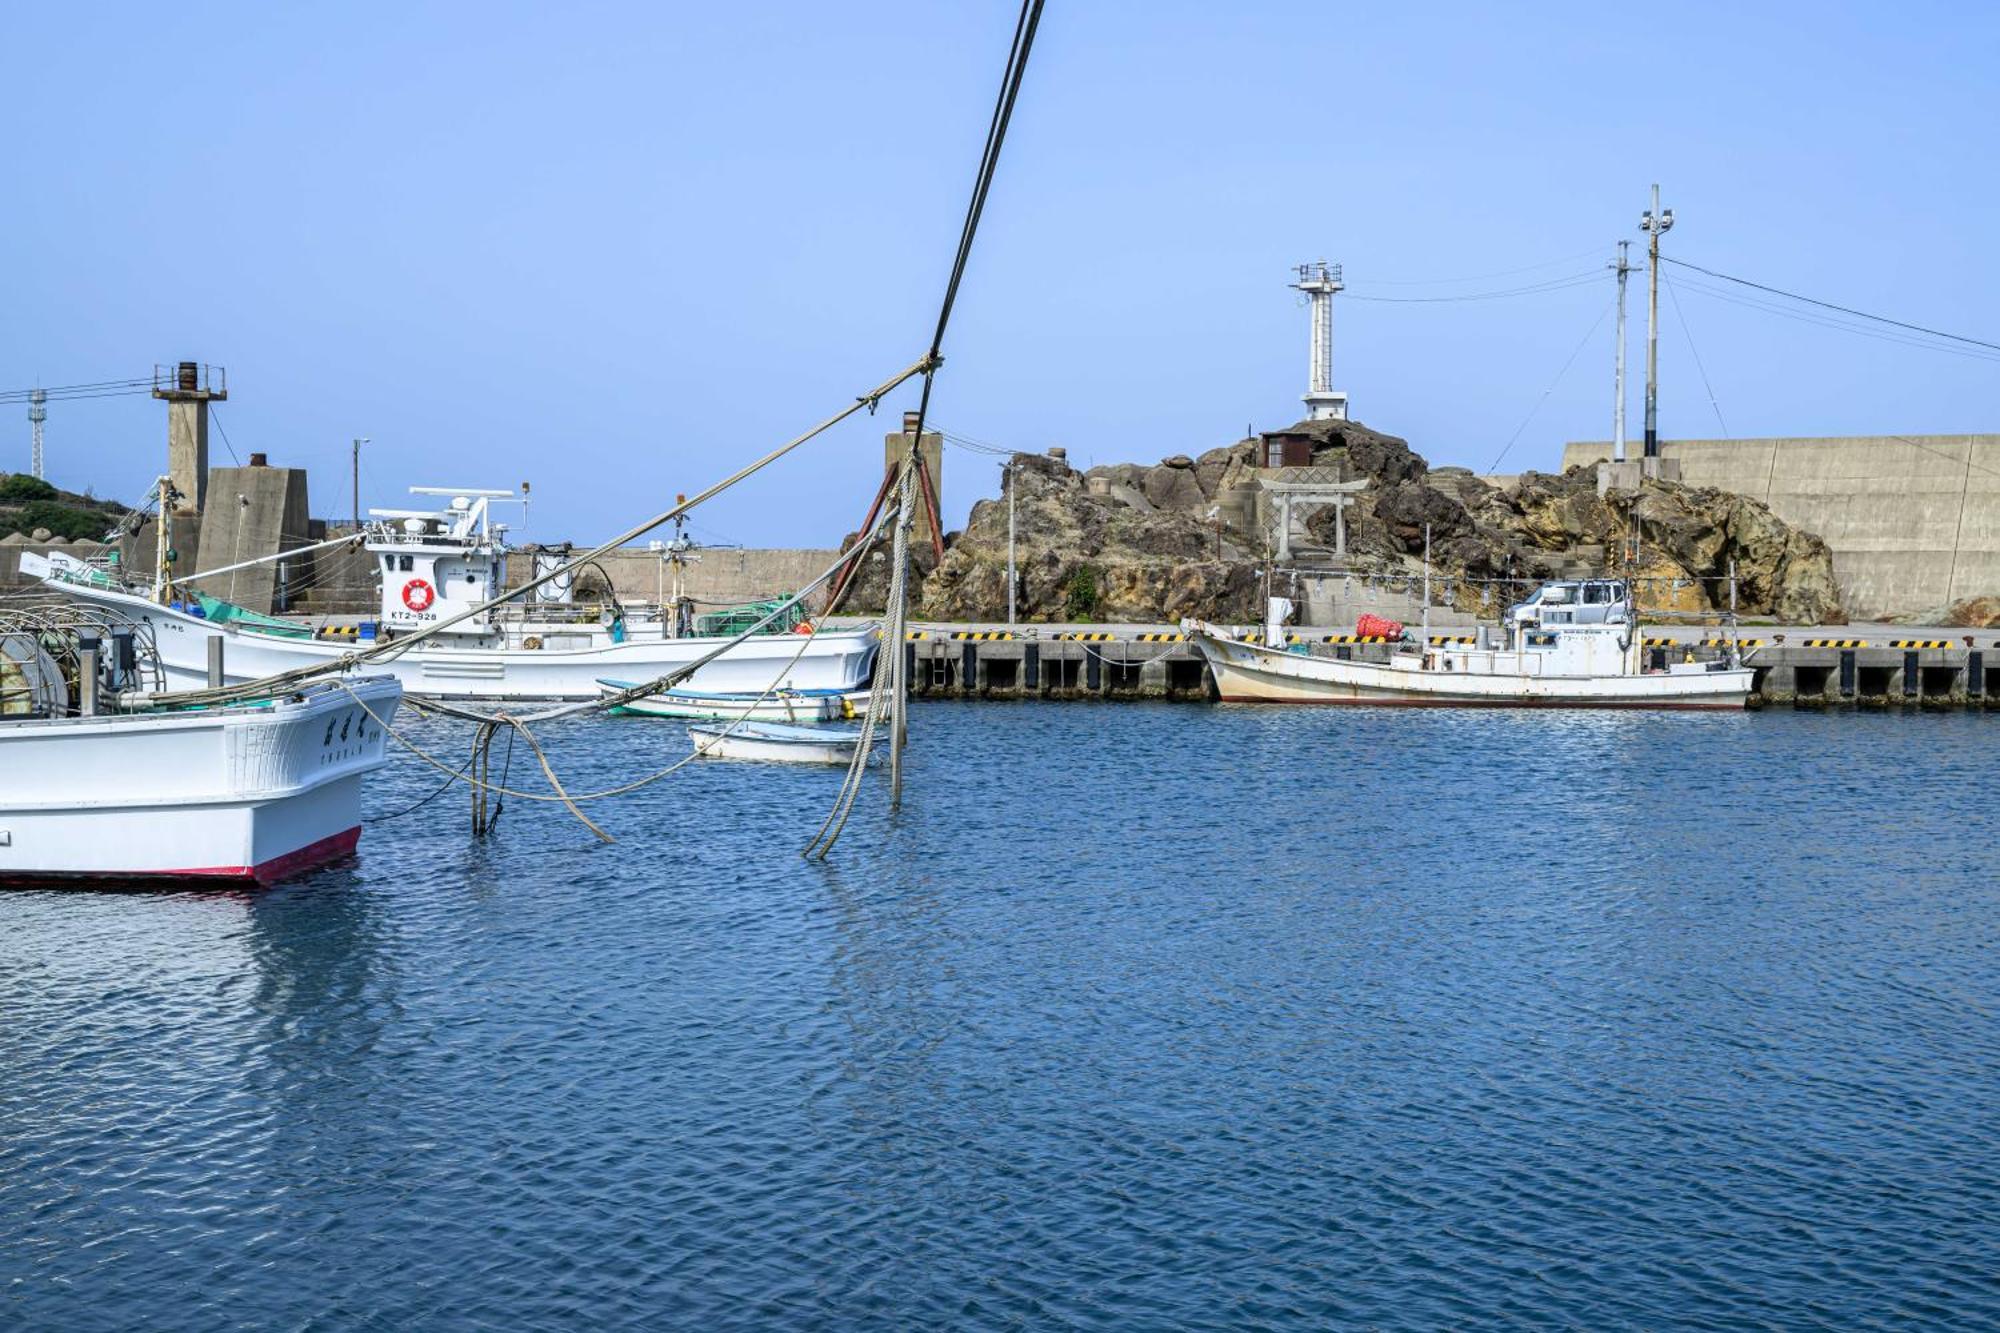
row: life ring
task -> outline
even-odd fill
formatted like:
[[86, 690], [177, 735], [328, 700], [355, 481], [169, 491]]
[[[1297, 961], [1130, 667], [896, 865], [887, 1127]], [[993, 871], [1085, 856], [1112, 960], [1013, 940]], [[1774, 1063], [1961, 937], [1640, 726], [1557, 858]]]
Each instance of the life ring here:
[[522, 646], [524, 650], [539, 650], [542, 646], [542, 640], [540, 636], [530, 635], [524, 638], [522, 642]]
[[815, 628], [811, 620], [802, 620], [793, 626], [791, 632], [795, 634], [808, 635], [815, 633]]
[[405, 606], [412, 611], [420, 612], [428, 610], [435, 601], [436, 593], [431, 584], [424, 579], [418, 578], [406, 582], [401, 593], [401, 598]]

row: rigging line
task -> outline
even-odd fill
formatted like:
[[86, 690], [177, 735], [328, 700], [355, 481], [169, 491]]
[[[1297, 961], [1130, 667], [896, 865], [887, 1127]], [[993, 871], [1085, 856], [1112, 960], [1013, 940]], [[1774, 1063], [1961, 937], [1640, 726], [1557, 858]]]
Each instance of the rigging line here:
[[1725, 439], [1733, 438], [1724, 419], [1705, 368], [1678, 300], [1673, 281], [1669, 278], [1666, 283], [1672, 305], [1704, 387], [1708, 394], [1710, 403]]
[[960, 239], [930, 348], [930, 361], [935, 362], [941, 353], [942, 342], [987, 199], [1043, 9], [1043, 0], [1023, 0], [999, 96], [990, 122], [988, 135], [962, 227]]
[[1506, 444], [1486, 470], [1489, 474], [1494, 472], [1547, 400], [1560, 384], [1570, 368], [1616, 304], [1615, 299], [1603, 309], [1571, 353], [1555, 377], [1530, 409]]
[[1463, 282], [1481, 282], [1560, 266], [1602, 253], [1602, 246], [1592, 246], [1587, 249], [1536, 264], [1490, 273], [1452, 278], [1404, 280], [1362, 278], [1357, 280], [1361, 285], [1404, 286], [1447, 285]]
[[1873, 329], [1831, 316], [1820, 315], [1787, 307], [1746, 295], [1730, 293], [1704, 283], [1684, 279], [1682, 283], [1692, 290], [1720, 301], [1820, 327], [1905, 346], [1988, 362], [2000, 361], [2000, 356], [1969, 347], [1951, 346], [1880, 329]]
[[1724, 273], [1662, 254], [1665, 261], [1720, 279], [1794, 300], [1927, 335], [1989, 349], [2000, 353], [2000, 344], [1955, 334], [1877, 315], [1864, 311], [1813, 298]]
[[278, 686], [352, 668], [379, 659], [393, 658], [448, 628], [526, 594], [688, 512], [779, 459], [865, 407], [870, 407], [910, 378], [927, 372], [931, 365], [928, 359], [911, 364], [874, 389], [800, 434], [690, 498], [612, 538], [589, 551], [572, 558], [491, 599], [375, 648], [349, 652], [330, 662], [291, 669], [219, 689], [186, 692], [181, 701], [211, 703], [268, 692]]
[[215, 409], [215, 405], [210, 403], [210, 419], [214, 424], [224, 443], [233, 461], [238, 467], [242, 466], [241, 461], [233, 447], [233, 443], [229, 439], [221, 421], [219, 414]]
[[1536, 284], [1490, 292], [1439, 296], [1412, 296], [1408, 297], [1382, 296], [1347, 293], [1343, 299], [1384, 303], [1453, 303], [1492, 300], [1564, 290], [1569, 288], [1594, 284], [1601, 280], [1602, 275], [1594, 272], [1573, 275]]

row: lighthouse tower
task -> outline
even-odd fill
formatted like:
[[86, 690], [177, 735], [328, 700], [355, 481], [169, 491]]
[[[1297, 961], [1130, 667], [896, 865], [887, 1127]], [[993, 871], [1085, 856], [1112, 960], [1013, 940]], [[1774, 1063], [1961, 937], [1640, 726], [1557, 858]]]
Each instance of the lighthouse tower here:
[[1332, 389], [1332, 296], [1343, 289], [1340, 265], [1320, 261], [1297, 266], [1298, 280], [1288, 285], [1308, 295], [1311, 309], [1311, 350], [1308, 391], [1303, 397], [1310, 420], [1346, 420], [1348, 416], [1347, 395]]

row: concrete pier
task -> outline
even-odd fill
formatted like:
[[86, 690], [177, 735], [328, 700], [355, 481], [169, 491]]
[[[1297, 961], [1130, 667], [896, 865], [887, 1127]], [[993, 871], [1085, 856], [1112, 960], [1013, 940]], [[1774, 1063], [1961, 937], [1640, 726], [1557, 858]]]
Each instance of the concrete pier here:
[[[912, 692], [918, 698], [1205, 701], [1213, 696], [1207, 666], [1173, 626], [1057, 626], [925, 625], [913, 629], [906, 645]], [[1742, 630], [1738, 638], [1756, 675], [1752, 707], [1924, 709], [2000, 708], [2000, 632], [1888, 626]], [[1721, 632], [1713, 628], [1647, 628], [1643, 646], [1661, 660], [1713, 660], [1722, 654]], [[1336, 628], [1303, 627], [1290, 630], [1291, 639], [1319, 655], [1385, 661], [1395, 645], [1362, 639]]]

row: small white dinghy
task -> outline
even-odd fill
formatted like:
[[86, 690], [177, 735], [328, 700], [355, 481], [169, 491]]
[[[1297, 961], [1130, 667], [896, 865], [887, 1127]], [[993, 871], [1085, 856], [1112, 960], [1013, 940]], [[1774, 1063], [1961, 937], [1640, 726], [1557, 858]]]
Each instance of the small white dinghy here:
[[[862, 734], [859, 729], [807, 726], [778, 723], [745, 721], [731, 724], [717, 723], [692, 725], [687, 729], [699, 755], [710, 758], [817, 764], [851, 764]], [[877, 729], [876, 740], [886, 735], [886, 729]]]
[[[762, 694], [715, 693], [673, 689], [630, 700], [611, 709], [614, 714], [702, 721], [734, 721], [738, 720], [809, 723], [837, 720], [855, 715], [859, 706], [865, 706], [868, 691], [848, 692], [837, 690], [777, 690]], [[639, 682], [599, 679], [601, 697], [608, 698], [635, 687]]]

